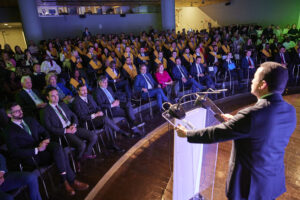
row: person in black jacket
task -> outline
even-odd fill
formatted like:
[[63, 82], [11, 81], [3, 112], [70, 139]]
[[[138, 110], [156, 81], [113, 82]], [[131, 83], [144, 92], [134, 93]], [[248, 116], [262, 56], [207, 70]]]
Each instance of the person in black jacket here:
[[18, 103], [22, 108], [24, 112], [24, 115], [27, 116], [37, 117], [38, 112], [47, 105], [43, 100], [38, 91], [34, 89], [32, 89], [32, 82], [30, 76], [23, 76], [21, 79], [21, 83], [23, 88], [16, 96], [16, 100]]
[[75, 98], [74, 102], [73, 103], [73, 109], [74, 111], [77, 115], [81, 123], [87, 123], [89, 128], [89, 129], [94, 128], [100, 128], [104, 127], [107, 138], [111, 141], [108, 147], [118, 151], [122, 150], [116, 145], [115, 139], [113, 134], [113, 130], [120, 133], [125, 136], [129, 138], [130, 134], [124, 131], [117, 126], [109, 117], [105, 116], [100, 106], [97, 105], [92, 96], [88, 93], [86, 85], [80, 83], [77, 87], [78, 94]]
[[46, 89], [45, 95], [46, 93], [49, 104], [45, 107], [42, 113], [42, 120], [47, 130], [51, 133], [53, 137], [65, 137], [67, 141], [70, 145], [76, 149], [77, 167], [80, 168], [80, 161], [87, 159], [93, 159], [97, 156], [92, 155], [92, 149], [97, 140], [97, 135], [90, 131], [86, 129], [78, 127], [78, 119], [76, 115], [71, 111], [67, 105], [62, 102], [59, 102], [58, 91], [54, 87], [50, 87]]
[[123, 100], [118, 97], [108, 85], [108, 79], [104, 76], [100, 76], [98, 80], [98, 85], [100, 86], [96, 89], [94, 93], [94, 97], [98, 105], [99, 106], [106, 110], [111, 117], [125, 117], [129, 123], [130, 126], [135, 133], [140, 134], [136, 126], [139, 125], [134, 114], [133, 108], [132, 107], [131, 102], [124, 99]]
[[23, 118], [23, 113], [21, 107], [16, 103], [12, 103], [7, 106], [7, 114], [11, 119], [5, 132], [7, 140], [7, 145], [10, 156], [19, 160], [26, 166], [36, 167], [36, 164], [40, 166], [49, 165], [54, 161], [55, 164], [64, 184], [66, 190], [68, 194], [73, 195], [75, 194], [75, 190], [84, 190], [88, 188], [88, 185], [79, 181], [75, 179], [75, 175], [70, 166], [68, 158], [59, 144], [51, 141], [48, 133], [34, 118], [28, 117]]

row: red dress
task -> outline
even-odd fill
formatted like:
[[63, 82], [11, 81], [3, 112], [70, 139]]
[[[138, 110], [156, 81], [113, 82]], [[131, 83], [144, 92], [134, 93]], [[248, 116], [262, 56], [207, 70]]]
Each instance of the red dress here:
[[159, 82], [157, 83], [161, 85], [161, 88], [165, 88], [166, 86], [167, 85], [164, 83], [168, 82], [172, 81], [172, 80], [167, 71], [164, 71], [162, 74], [158, 72], [155, 73], [156, 80]]

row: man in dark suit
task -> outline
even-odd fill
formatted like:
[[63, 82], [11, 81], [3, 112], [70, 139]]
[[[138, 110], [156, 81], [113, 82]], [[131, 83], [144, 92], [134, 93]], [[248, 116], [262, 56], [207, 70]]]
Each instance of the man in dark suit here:
[[299, 65], [300, 63], [300, 45], [297, 49], [296, 53], [294, 54], [293, 61], [293, 65]]
[[296, 114], [295, 110], [291, 105], [284, 101], [281, 95], [285, 88], [288, 78], [288, 70], [278, 63], [272, 62], [264, 62], [258, 69], [255, 74], [251, 87], [251, 93], [259, 99], [256, 104], [240, 111], [234, 116], [226, 114], [222, 116], [226, 122], [218, 125], [199, 130], [191, 131], [186, 129], [181, 125], [177, 127], [177, 132], [179, 137], [187, 137], [188, 141], [192, 143], [213, 143], [230, 140], [233, 140], [234, 147], [232, 152], [227, 183], [227, 197], [230, 199], [239, 199], [272, 200], [276, 198], [286, 191], [285, 184], [284, 159], [285, 149], [296, 126]]
[[8, 172], [7, 168], [6, 167], [6, 161], [5, 157], [1, 154], [0, 155], [0, 199], [3, 200], [13, 200], [13, 196], [10, 195], [6, 193], [5, 192], [19, 188], [24, 186], [28, 186], [29, 193], [30, 197], [31, 200], [42, 200], [41, 196], [39, 192], [39, 189], [37, 177], [34, 173], [26, 172]]
[[147, 66], [144, 64], [140, 66], [140, 74], [137, 75], [134, 83], [134, 87], [135, 91], [140, 93], [142, 98], [146, 99], [146, 98], [150, 97], [148, 98], [156, 97], [157, 104], [160, 110], [162, 110], [162, 102], [168, 101], [168, 99], [161, 88], [161, 86], [156, 83], [158, 82], [155, 82], [150, 73], [147, 73]]
[[[92, 149], [97, 140], [97, 135], [90, 131], [86, 129], [77, 127], [78, 125], [78, 119], [76, 115], [69, 109], [67, 105], [62, 102], [59, 103], [58, 91], [54, 87], [50, 87], [46, 89], [46, 93], [49, 103], [44, 109], [42, 113], [42, 120], [45, 125], [46, 129], [52, 134], [57, 137], [61, 137], [65, 136], [69, 144], [76, 149], [77, 167], [81, 168], [80, 167], [80, 161], [86, 159], [93, 159], [97, 156], [92, 155]], [[83, 141], [86, 140], [86, 143]]]
[[252, 51], [250, 50], [246, 50], [246, 54], [244, 58], [243, 57], [241, 67], [243, 78], [246, 79], [244, 78], [248, 79], [246, 78], [252, 79], [252, 77], [253, 77], [256, 70], [255, 65], [256, 65], [255, 60], [252, 56], [251, 58]]
[[275, 60], [273, 61], [280, 63], [284, 66], [288, 68], [288, 66], [290, 63], [290, 58], [288, 52], [286, 52], [286, 50], [284, 46], [282, 46], [284, 45], [280, 46], [279, 51], [275, 56]]
[[63, 150], [60, 145], [55, 142], [50, 142], [49, 136], [47, 132], [34, 118], [28, 117], [23, 118], [23, 113], [21, 108], [17, 103], [13, 103], [7, 106], [7, 113], [11, 120], [8, 125], [7, 129], [5, 131], [7, 139], [7, 144], [10, 156], [17, 159], [21, 161], [24, 166], [36, 167], [36, 164], [42, 166], [51, 164], [53, 160], [64, 183], [65, 188], [69, 195], [74, 195], [76, 190], [84, 190], [88, 188], [88, 185], [79, 181], [75, 179], [75, 175], [70, 166], [68, 158], [65, 154]]
[[99, 106], [106, 110], [111, 117], [125, 117], [127, 120], [131, 128], [136, 134], [140, 134], [140, 133], [137, 128], [138, 123], [136, 120], [132, 106], [130, 101], [123, 100], [118, 97], [108, 85], [108, 79], [104, 76], [100, 76], [98, 80], [98, 85], [100, 86], [96, 89], [94, 93], [94, 97], [98, 105]]
[[32, 116], [36, 117], [40, 109], [45, 107], [47, 105], [42, 99], [37, 90], [32, 89], [32, 82], [30, 76], [23, 76], [21, 79], [21, 83], [23, 88], [16, 96], [16, 100], [20, 106], [21, 106], [24, 111], [24, 115], [27, 116]]
[[82, 38], [89, 37], [91, 37], [92, 36], [90, 30], [89, 32], [88, 27], [86, 27], [84, 32], [82, 34]]
[[200, 83], [202, 84], [205, 83], [209, 89], [210, 88], [215, 89], [215, 87], [214, 83], [211, 78], [207, 73], [207, 68], [202, 65], [204, 64], [201, 64], [201, 56], [197, 56], [196, 59], [196, 60], [193, 64], [191, 68], [191, 73], [192, 77]]
[[113, 135], [113, 130], [119, 132], [124, 135], [128, 137], [131, 135], [122, 130], [108, 117], [104, 115], [100, 106], [97, 105], [92, 96], [88, 94], [87, 87], [83, 84], [79, 84], [77, 87], [78, 94], [75, 98], [73, 105], [74, 112], [76, 113], [82, 125], [83, 124], [87, 122], [87, 124], [89, 129], [93, 128], [99, 128], [104, 127], [107, 138], [108, 139], [110, 140], [110, 144], [108, 147], [118, 151], [122, 150], [116, 145], [115, 139]]
[[284, 46], [283, 45], [279, 47], [279, 52], [276, 54], [275, 55], [274, 61], [280, 63], [287, 68], [288, 68], [289, 72], [289, 77], [291, 81], [293, 77], [292, 73], [293, 69], [293, 68], [291, 64], [291, 62], [290, 57], [288, 52], [286, 52], [286, 50]]
[[173, 78], [177, 81], [179, 81], [179, 84], [180, 88], [186, 87], [190, 87], [192, 88], [192, 92], [197, 92], [197, 89], [202, 90], [205, 88], [193, 78], [192, 77], [188, 72], [185, 67], [181, 65], [181, 60], [178, 56], [176, 59], [176, 66], [173, 67], [172, 72]]

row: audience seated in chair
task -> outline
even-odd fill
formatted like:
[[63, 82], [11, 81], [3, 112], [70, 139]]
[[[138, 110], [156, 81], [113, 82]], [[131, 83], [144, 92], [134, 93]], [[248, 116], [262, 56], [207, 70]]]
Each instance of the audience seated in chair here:
[[64, 184], [66, 192], [70, 195], [75, 195], [75, 190], [83, 190], [88, 189], [89, 185], [76, 180], [75, 175], [70, 166], [68, 158], [62, 148], [58, 143], [51, 141], [48, 133], [34, 118], [28, 117], [23, 118], [23, 113], [21, 107], [16, 103], [12, 103], [7, 106], [7, 114], [11, 119], [5, 132], [6, 133], [8, 150], [11, 157], [15, 158], [20, 160], [22, 164], [30, 166], [35, 168], [37, 163], [38, 166], [50, 165], [54, 161], [61, 178]]
[[79, 119], [80, 124], [84, 125], [86, 122], [87, 126], [86, 128], [90, 130], [104, 128], [107, 138], [109, 142], [108, 148], [111, 148], [119, 151], [120, 149], [116, 144], [115, 137], [114, 139], [113, 131], [116, 131], [128, 137], [131, 135], [121, 129], [107, 116], [105, 114], [101, 108], [101, 107], [97, 105], [97, 104], [93, 98], [87, 91], [87, 87], [82, 84], [77, 85], [77, 90], [78, 94], [75, 98], [74, 102], [73, 103], [73, 109], [74, 111], [77, 115]]
[[140, 74], [137, 75], [134, 84], [134, 90], [139, 93], [140, 93], [142, 98], [145, 99], [151, 98], [154, 97], [156, 98], [157, 104], [160, 110], [162, 110], [162, 103], [166, 101], [168, 101], [168, 99], [161, 88], [161, 86], [155, 82], [150, 73], [147, 73], [147, 66], [144, 64], [140, 66]]
[[98, 80], [98, 84], [99, 86], [95, 91], [94, 96], [96, 101], [98, 105], [99, 106], [106, 110], [108, 113], [112, 118], [117, 117], [125, 117], [127, 120], [131, 128], [134, 132], [136, 134], [140, 134], [140, 133], [137, 128], [138, 123], [134, 114], [133, 107], [132, 109], [131, 101], [129, 101], [125, 98], [123, 98], [123, 99], [116, 95], [110, 87], [108, 87], [108, 79], [104, 76], [100, 76]]
[[47, 105], [42, 99], [42, 98], [37, 90], [33, 89], [32, 88], [32, 82], [30, 76], [23, 76], [21, 79], [21, 83], [23, 88], [16, 96], [16, 100], [18, 103], [22, 108], [25, 116], [31, 116], [36, 117], [39, 112], [40, 109], [45, 107]]
[[204, 87], [193, 78], [192, 77], [188, 72], [185, 67], [181, 65], [181, 60], [178, 56], [176, 59], [176, 66], [174, 66], [172, 70], [172, 74], [174, 79], [179, 82], [179, 85], [180, 89], [191, 88], [192, 90], [192, 92], [196, 92], [200, 90], [200, 91], [204, 90]]
[[65, 103], [59, 101], [59, 94], [56, 88], [50, 87], [46, 89], [45, 95], [47, 96], [49, 103], [44, 109], [42, 113], [42, 120], [46, 128], [49, 132], [52, 138], [56, 138], [59, 137], [63, 139], [65, 138], [71, 147], [74, 147], [76, 151], [76, 155], [77, 167], [80, 168], [80, 162], [86, 159], [94, 159], [96, 155], [92, 155], [92, 149], [97, 140], [97, 135], [90, 131], [84, 128], [80, 128], [77, 116], [73, 113]]

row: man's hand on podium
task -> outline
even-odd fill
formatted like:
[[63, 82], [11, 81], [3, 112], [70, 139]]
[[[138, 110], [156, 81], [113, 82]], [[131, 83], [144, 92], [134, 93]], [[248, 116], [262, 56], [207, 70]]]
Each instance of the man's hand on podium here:
[[234, 117], [232, 115], [228, 114], [222, 114], [220, 115], [224, 120], [226, 122], [232, 119]]
[[177, 135], [180, 137], [187, 137], [187, 129], [183, 126], [180, 124], [179, 125], [175, 127], [176, 132], [177, 130]]

